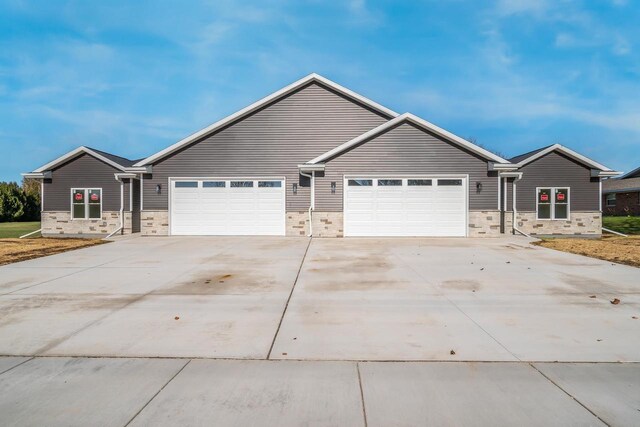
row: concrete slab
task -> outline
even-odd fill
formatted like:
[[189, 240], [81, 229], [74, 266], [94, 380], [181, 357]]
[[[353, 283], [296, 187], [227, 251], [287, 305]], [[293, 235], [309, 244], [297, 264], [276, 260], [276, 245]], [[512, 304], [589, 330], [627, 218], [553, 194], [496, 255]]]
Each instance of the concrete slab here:
[[381, 426], [454, 425], [477, 426], [500, 425], [536, 426], [561, 426], [604, 425], [594, 416], [528, 365], [516, 363], [359, 363], [368, 425], [372, 427]]
[[109, 426], [124, 425], [188, 362], [183, 360], [106, 359], [39, 358], [30, 361], [0, 376], [0, 410], [3, 426], [45, 425], [50, 426], [85, 426], [90, 425]]
[[2, 315], [0, 319], [0, 355], [36, 355], [64, 340], [113, 311], [129, 303], [134, 297], [112, 296], [71, 296], [65, 295], [53, 296], [49, 295], [31, 296], [6, 295], [0, 298], [0, 311]]
[[7, 371], [24, 362], [30, 358], [28, 357], [0, 357], [0, 374], [1, 374]]
[[147, 296], [105, 318], [45, 351], [48, 355], [151, 357], [198, 357], [221, 358], [266, 358], [280, 319], [286, 300], [285, 294], [279, 296], [187, 295]]
[[23, 289], [25, 289], [60, 278], [68, 276], [83, 270], [82, 268], [65, 268], [49, 267], [37, 268], [35, 267], [26, 269], [24, 268], [14, 268], [10, 265], [0, 267], [0, 295], [11, 293]]
[[221, 426], [278, 426], [282, 427], [307, 425], [318, 426], [364, 426], [364, 421], [356, 367], [354, 363], [243, 361], [216, 361], [194, 360], [133, 420], [132, 426], [212, 425]]
[[[391, 291], [385, 295], [374, 297], [347, 293], [340, 295], [336, 292], [326, 296], [300, 293], [296, 289], [290, 303], [270, 358], [281, 359], [334, 360], [486, 360], [501, 361], [516, 360], [513, 356], [446, 299], [442, 296], [424, 295]], [[450, 354], [451, 350], [455, 350], [455, 355]]]
[[640, 364], [605, 364], [601, 363], [561, 364], [539, 363], [534, 365], [555, 383], [581, 403], [586, 406], [603, 420], [610, 425], [617, 425], [636, 426], [640, 425]]
[[521, 360], [528, 361], [574, 361], [627, 362], [640, 361], [640, 346], [629, 337], [637, 335], [639, 323], [633, 316], [638, 316], [638, 308], [632, 304], [612, 305], [607, 297], [591, 298], [586, 294], [531, 295], [525, 296], [508, 294], [502, 295], [485, 296], [481, 295], [451, 297], [457, 306], [493, 337], [507, 348]]
[[57, 279], [52, 280], [40, 285], [32, 286], [13, 293], [17, 295], [41, 295], [45, 294], [90, 295], [140, 295], [148, 293], [169, 283], [173, 283], [180, 277], [189, 272], [190, 266], [160, 266], [152, 268], [144, 267], [99, 267], [88, 269]]

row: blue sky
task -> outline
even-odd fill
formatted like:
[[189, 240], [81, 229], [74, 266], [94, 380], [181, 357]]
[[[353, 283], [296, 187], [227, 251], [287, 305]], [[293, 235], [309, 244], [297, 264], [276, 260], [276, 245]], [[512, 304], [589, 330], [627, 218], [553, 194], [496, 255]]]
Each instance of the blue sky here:
[[314, 71], [399, 112], [409, 111], [461, 136], [474, 138], [480, 144], [509, 157], [557, 141], [613, 168], [627, 170], [640, 166], [640, 8], [630, 0], [572, 1], [568, 0], [428, 1], [397, 2], [349, 1], [174, 1], [51, 1], [3, 0], [0, 9], [0, 180], [20, 180], [19, 173], [35, 168], [82, 144], [132, 158], [144, 157]]

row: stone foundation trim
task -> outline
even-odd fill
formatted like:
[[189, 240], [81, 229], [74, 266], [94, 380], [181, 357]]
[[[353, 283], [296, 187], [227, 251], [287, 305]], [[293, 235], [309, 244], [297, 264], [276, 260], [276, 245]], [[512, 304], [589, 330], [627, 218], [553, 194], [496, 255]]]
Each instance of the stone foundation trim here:
[[46, 211], [41, 213], [41, 235], [50, 237], [61, 236], [80, 236], [84, 235], [91, 236], [105, 236], [117, 230], [120, 226], [120, 211], [103, 211], [101, 219], [71, 219], [71, 213], [66, 211]]
[[344, 237], [343, 224], [343, 212], [318, 212], [314, 211], [312, 216], [313, 224], [313, 237]]
[[[496, 210], [486, 210], [484, 211], [469, 211], [468, 216], [468, 237], [498, 237], [502, 235], [500, 232], [500, 211]], [[509, 232], [508, 231], [505, 227], [505, 232]]]
[[141, 212], [140, 217], [141, 224], [140, 225], [141, 234], [145, 236], [165, 236], [169, 235], [169, 215], [168, 211], [150, 211], [146, 210]]
[[309, 232], [309, 218], [308, 211], [295, 211], [293, 212], [287, 212], [286, 215], [285, 236], [307, 236]]
[[[516, 226], [519, 230], [524, 232], [533, 236], [558, 235], [584, 235], [593, 236], [602, 234], [602, 214], [598, 211], [571, 211], [569, 220], [540, 220], [536, 219], [536, 212], [517, 212], [516, 221]], [[506, 212], [509, 219], [509, 227], [507, 230], [511, 231], [511, 222], [512, 212]]]

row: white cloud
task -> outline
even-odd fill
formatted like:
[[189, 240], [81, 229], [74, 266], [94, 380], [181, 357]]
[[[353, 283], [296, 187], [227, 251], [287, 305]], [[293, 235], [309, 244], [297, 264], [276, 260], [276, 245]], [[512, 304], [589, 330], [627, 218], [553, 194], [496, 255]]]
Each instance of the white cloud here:
[[619, 35], [615, 37], [613, 44], [612, 51], [615, 55], [621, 56], [629, 54], [631, 51], [631, 44], [622, 36]]

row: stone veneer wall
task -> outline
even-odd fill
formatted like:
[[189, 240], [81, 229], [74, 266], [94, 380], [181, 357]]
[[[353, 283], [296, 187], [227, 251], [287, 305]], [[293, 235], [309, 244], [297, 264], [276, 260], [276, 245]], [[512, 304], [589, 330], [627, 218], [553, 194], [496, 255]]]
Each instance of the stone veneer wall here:
[[[41, 234], [44, 236], [61, 236], [100, 235], [107, 235], [113, 232], [120, 226], [119, 211], [103, 211], [101, 219], [71, 219], [71, 213], [66, 211], [49, 211], [41, 213], [41, 226], [42, 230]], [[129, 232], [132, 230], [129, 225]]]
[[285, 232], [286, 236], [308, 236], [308, 223], [309, 223], [307, 211], [300, 211], [298, 212], [286, 212], [286, 219]]
[[162, 236], [166, 236], [169, 234], [168, 211], [148, 211], [146, 210], [141, 212], [140, 217], [141, 218], [140, 231], [142, 235], [151, 236], [155, 235]]
[[[602, 214], [598, 211], [571, 211], [569, 220], [537, 220], [535, 212], [517, 212], [516, 224], [517, 228], [525, 233], [532, 235], [601, 235], [602, 231]], [[506, 215], [507, 232], [511, 232], [511, 224], [512, 212], [507, 212]]]
[[[489, 210], [485, 211], [469, 211], [469, 224], [468, 237], [497, 237], [501, 235], [500, 230], [500, 212], [497, 210]], [[506, 228], [504, 232], [507, 232]]]
[[313, 223], [313, 233], [314, 237], [343, 237], [343, 212], [314, 212], [312, 217]]

